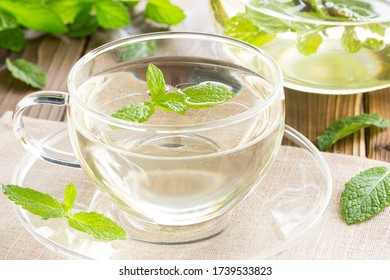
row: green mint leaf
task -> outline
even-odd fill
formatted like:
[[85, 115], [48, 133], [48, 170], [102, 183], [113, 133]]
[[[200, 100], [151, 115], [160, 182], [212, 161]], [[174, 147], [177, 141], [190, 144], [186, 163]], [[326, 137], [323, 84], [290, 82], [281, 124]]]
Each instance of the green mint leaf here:
[[383, 40], [379, 40], [376, 38], [367, 38], [364, 42], [363, 40], [362, 46], [365, 48], [367, 48], [374, 51], [379, 51], [385, 48], [386, 45], [385, 44]]
[[389, 120], [381, 118], [379, 114], [363, 114], [355, 116], [349, 117], [336, 120], [332, 125], [325, 130], [323, 134], [317, 137], [317, 145], [320, 150], [323, 151], [330, 149], [334, 143], [343, 138], [363, 128], [371, 126], [375, 126], [381, 128], [386, 128], [390, 126]]
[[45, 86], [46, 82], [46, 76], [43, 70], [38, 66], [23, 59], [17, 59], [13, 61], [7, 58], [6, 63], [8, 69], [12, 74], [16, 78], [36, 88], [41, 89]]
[[145, 58], [150, 57], [154, 55], [156, 51], [156, 47], [155, 42], [151, 41], [147, 41], [149, 42], [141, 42], [133, 44], [126, 46], [124, 46], [121, 57], [123, 61], [127, 61], [135, 59]]
[[37, 1], [13, 0], [2, 0], [0, 3], [0, 8], [6, 11], [14, 16], [19, 24], [29, 29], [45, 32], [53, 33], [58, 34], [67, 32], [67, 28], [58, 14], [51, 9], [45, 2]]
[[16, 21], [15, 17], [14, 17], [8, 13], [0, 10], [0, 31], [1, 31], [9, 29], [13, 29], [17, 27], [18, 27], [17, 21]]
[[207, 82], [186, 88], [177, 92], [166, 92], [166, 86], [164, 77], [162, 71], [153, 64], [149, 64], [146, 74], [146, 82], [149, 88], [151, 97], [151, 101], [135, 103], [120, 109], [112, 114], [113, 117], [134, 122], [143, 122], [149, 119], [152, 114], [154, 113], [155, 107], [162, 109], [169, 112], [175, 112], [179, 114], [183, 114], [190, 108], [195, 109], [210, 108], [222, 103], [235, 96], [235, 93], [233, 92], [227, 87], [223, 85], [211, 82]]
[[74, 21], [69, 27], [68, 35], [71, 37], [76, 38], [85, 37], [90, 35], [94, 33], [98, 27], [98, 25], [96, 17], [90, 14], [91, 9], [93, 5], [85, 5], [85, 7], [81, 9], [74, 19]]
[[74, 184], [70, 183], [66, 188], [64, 194], [64, 208], [68, 213], [71, 211], [76, 199], [77, 195], [77, 191], [74, 185]]
[[245, 14], [249, 17], [253, 24], [257, 25], [257, 27], [264, 31], [268, 34], [275, 34], [284, 32], [293, 31], [292, 25], [287, 23], [282, 20], [257, 11], [249, 8], [248, 7]]
[[73, 228], [91, 235], [99, 239], [106, 240], [122, 240], [126, 239], [126, 233], [124, 229], [119, 225], [104, 215], [99, 213], [93, 212], [80, 212], [73, 215], [69, 216], [68, 220], [68, 224]]
[[154, 106], [152, 102], [141, 102], [137, 103], [134, 103], [120, 109], [111, 115], [116, 118], [133, 122], [137, 122], [141, 123], [144, 122], [149, 119], [152, 114], [153, 114], [155, 110]]
[[298, 33], [297, 42], [297, 48], [300, 53], [306, 56], [310, 55], [316, 52], [323, 40], [322, 36], [317, 32], [309, 32], [307, 33]]
[[13, 51], [13, 52], [17, 52], [23, 49], [25, 45], [26, 41], [22, 29], [18, 25], [16, 20], [13, 16], [6, 12], [0, 10], [0, 48]]
[[59, 201], [47, 194], [44, 194], [38, 191], [29, 188], [25, 188], [15, 185], [3, 185], [3, 191], [6, 196], [12, 201], [16, 204], [20, 206], [24, 209], [36, 215], [40, 216], [44, 219], [66, 217], [67, 213], [64, 209], [62, 204]]
[[183, 114], [185, 113], [187, 109], [187, 105], [185, 103], [185, 97], [183, 94], [175, 92], [170, 92], [165, 94], [159, 95], [154, 99], [153, 100], [158, 107], [170, 112], [175, 112], [179, 114]]
[[138, 4], [140, 0], [121, 0], [121, 1], [125, 6], [129, 8], [134, 8], [137, 4], [138, 6]]
[[370, 24], [369, 27], [370, 30], [375, 33], [381, 36], [385, 36], [386, 28], [388, 27], [383, 26], [380, 24]]
[[21, 51], [24, 47], [26, 43], [26, 38], [25, 40], [24, 34], [21, 28], [19, 27], [15, 27], [17, 28], [7, 29], [0, 31], [0, 48], [1, 48], [15, 52], [17, 52]]
[[390, 204], [390, 169], [387, 167], [375, 167], [360, 173], [345, 184], [345, 188], [341, 196], [341, 212], [347, 223], [352, 224], [367, 220], [376, 215]]
[[91, 4], [83, 1], [76, 0], [46, 0], [46, 5], [60, 17], [64, 23], [72, 23], [74, 20], [77, 14], [83, 9], [84, 5], [89, 5]]
[[342, 46], [344, 50], [350, 53], [354, 53], [358, 52], [361, 48], [362, 45], [360, 40], [358, 38], [354, 27], [345, 27], [341, 40]]
[[185, 103], [188, 108], [193, 108], [197, 109], [202, 108], [210, 108], [225, 102], [229, 99], [235, 96], [235, 93], [231, 91], [228, 87], [214, 83], [208, 82], [186, 88], [182, 91], [185, 96]]
[[125, 5], [118, 1], [108, 0], [97, 0], [95, 3], [96, 15], [97, 21], [100, 26], [106, 29], [114, 29], [125, 26], [130, 23], [130, 17], [127, 9]]
[[144, 12], [144, 16], [158, 23], [170, 25], [175, 25], [183, 21], [185, 17], [184, 11], [180, 8], [172, 3], [168, 0], [149, 0], [145, 8]]
[[246, 14], [240, 13], [230, 19], [226, 22], [225, 29], [225, 35], [231, 37], [245, 41], [259, 47], [273, 40], [276, 36], [276, 34], [270, 34], [260, 28], [257, 24], [253, 22], [252, 18]]
[[166, 90], [166, 85], [163, 73], [159, 68], [152, 64], [149, 64], [148, 67], [146, 74], [146, 80], [148, 88], [149, 88], [152, 99], [159, 95], [161, 95], [165, 94]]

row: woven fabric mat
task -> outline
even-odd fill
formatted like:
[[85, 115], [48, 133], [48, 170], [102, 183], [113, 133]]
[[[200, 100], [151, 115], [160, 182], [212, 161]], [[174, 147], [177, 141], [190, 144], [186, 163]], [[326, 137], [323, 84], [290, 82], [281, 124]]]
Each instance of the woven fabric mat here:
[[[375, 166], [389, 166], [389, 164], [368, 159], [337, 154], [323, 153], [331, 171], [333, 183], [333, 190], [329, 206], [319, 222], [312, 231], [290, 249], [275, 257], [278, 259], [301, 260], [340, 260], [344, 259], [349, 260], [357, 259], [362, 260], [390, 259], [390, 209], [386, 209], [376, 217], [363, 223], [354, 225], [346, 225], [340, 214], [339, 207], [340, 196], [346, 182], [355, 175], [362, 171]], [[53, 252], [34, 239], [32, 235], [24, 228], [16, 216], [13, 204], [0, 192], [0, 260], [27, 259], [41, 259], [45, 260], [58, 259], [63, 259], [64, 257]], [[7, 112], [0, 120], [1, 138], [0, 142], [1, 184], [8, 184], [15, 168], [25, 152], [22, 146], [14, 136], [12, 129], [11, 113]], [[32, 135], [41, 135], [65, 125], [61, 123], [25, 118], [26, 127]], [[42, 170], [42, 174], [37, 174], [37, 180], [46, 178], [46, 174], [50, 174], [50, 170]], [[240, 255], [238, 251], [231, 251], [232, 259], [235, 254]], [[193, 258], [200, 258], [198, 254]], [[201, 256], [201, 258], [208, 258], [208, 256]], [[159, 255], [155, 258], [164, 258]]]

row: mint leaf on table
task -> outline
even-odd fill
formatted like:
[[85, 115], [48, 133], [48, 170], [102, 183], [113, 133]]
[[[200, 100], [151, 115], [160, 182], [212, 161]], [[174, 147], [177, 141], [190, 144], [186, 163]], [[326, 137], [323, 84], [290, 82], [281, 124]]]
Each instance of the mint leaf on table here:
[[23, 188], [16, 185], [3, 185], [3, 191], [6, 196], [12, 201], [26, 210], [45, 219], [65, 217], [67, 214], [67, 212], [59, 201], [47, 194], [44, 194], [38, 191], [28, 188]]
[[111, 115], [116, 118], [133, 122], [137, 122], [141, 123], [144, 122], [149, 119], [152, 114], [154, 113], [155, 109], [154, 104], [151, 102], [140, 102], [138, 103], [134, 103], [122, 108], [115, 112], [115, 113]]
[[332, 125], [325, 130], [323, 134], [317, 137], [317, 145], [320, 151], [324, 151], [330, 149], [334, 143], [343, 138], [363, 128], [371, 126], [375, 126], [381, 128], [386, 128], [390, 126], [390, 123], [388, 119], [381, 118], [379, 114], [362, 114], [356, 116], [348, 117], [336, 120]]
[[168, 0], [149, 0], [145, 8], [144, 16], [158, 23], [170, 25], [175, 25], [179, 23], [185, 19], [185, 15], [183, 10], [177, 6], [173, 4]]
[[35, 88], [41, 89], [45, 86], [46, 82], [46, 76], [44, 71], [38, 66], [23, 59], [17, 59], [13, 61], [7, 58], [6, 63], [8, 69], [12, 74], [16, 78], [30, 85]]
[[352, 224], [364, 221], [376, 215], [390, 204], [390, 169], [387, 167], [375, 167], [360, 173], [345, 184], [345, 188], [341, 196], [341, 212], [347, 223]]
[[115, 222], [108, 218], [102, 214], [94, 212], [80, 212], [73, 215], [69, 216], [68, 223], [69, 225], [77, 230], [84, 232], [93, 236], [99, 239], [106, 240], [122, 240], [126, 239], [126, 233], [124, 229]]
[[165, 80], [163, 73], [159, 68], [152, 64], [149, 64], [146, 74], [146, 82], [150, 92], [151, 100], [137, 103], [131, 104], [120, 109], [113, 113], [112, 117], [129, 121], [142, 123], [149, 119], [157, 107], [158, 108], [170, 112], [174, 112], [180, 114], [184, 114], [189, 109], [195, 109], [210, 108], [221, 104], [234, 97], [235, 93], [226, 86], [212, 82], [206, 82], [177, 91], [167, 92]]
[[96, 12], [96, 17], [98, 24], [102, 27], [106, 29], [115, 29], [126, 25], [130, 23], [130, 17], [127, 9], [125, 5], [118, 1], [106, 0], [97, 0], [94, 5]]

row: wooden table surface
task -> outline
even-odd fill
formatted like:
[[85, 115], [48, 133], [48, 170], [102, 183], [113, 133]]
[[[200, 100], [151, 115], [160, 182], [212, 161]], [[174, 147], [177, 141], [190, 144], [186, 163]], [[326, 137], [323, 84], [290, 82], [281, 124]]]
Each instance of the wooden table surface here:
[[[118, 33], [113, 32], [109, 33], [99, 31], [90, 38], [82, 39], [71, 39], [61, 36], [44, 35], [28, 41], [26, 48], [21, 53], [13, 54], [0, 50], [0, 115], [9, 110], [13, 111], [18, 101], [25, 95], [34, 91], [32, 88], [13, 78], [5, 66], [5, 58], [15, 59], [20, 57], [39, 64], [47, 73], [48, 82], [45, 89], [67, 91], [67, 75], [71, 67], [83, 54], [107, 41], [114, 39]], [[390, 88], [371, 92], [349, 95], [322, 95], [285, 89], [286, 95], [286, 123], [300, 132], [313, 142], [334, 120], [344, 117], [365, 113], [380, 113], [382, 117], [390, 118]], [[356, 133], [336, 143], [330, 152], [352, 155], [390, 162], [390, 129], [382, 129], [370, 128]], [[46, 106], [42, 107], [35, 107], [24, 114], [28, 116], [46, 119], [63, 121], [65, 116], [64, 107]]]

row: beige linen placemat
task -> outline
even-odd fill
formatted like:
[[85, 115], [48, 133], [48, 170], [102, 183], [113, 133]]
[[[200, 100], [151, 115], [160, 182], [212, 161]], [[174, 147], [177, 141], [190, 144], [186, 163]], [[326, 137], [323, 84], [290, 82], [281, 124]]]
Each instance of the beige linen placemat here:
[[[345, 259], [349, 260], [356, 259], [364, 260], [377, 259], [390, 259], [390, 209], [385, 210], [372, 220], [356, 225], [349, 226], [345, 224], [339, 213], [339, 199], [345, 182], [360, 172], [371, 167], [383, 165], [390, 166], [390, 164], [356, 157], [324, 153], [325, 158], [329, 165], [333, 178], [333, 191], [330, 203], [328, 208], [318, 225], [301, 241], [288, 251], [278, 256], [279, 259], [293, 259], [316, 260], [330, 259], [334, 260]], [[35, 240], [20, 223], [15, 214], [13, 204], [0, 192], [0, 260], [13, 259], [59, 259], [64, 258], [55, 254]], [[0, 162], [1, 166], [0, 173], [1, 183], [6, 184], [10, 182], [13, 170], [25, 152], [23, 148], [16, 139], [12, 131], [11, 113], [7, 112], [0, 120], [0, 130], [1, 134], [0, 145]], [[66, 124], [25, 118], [26, 127], [31, 128], [30, 133], [43, 136], [46, 131], [53, 131]], [[46, 171], [39, 175], [44, 177]]]

